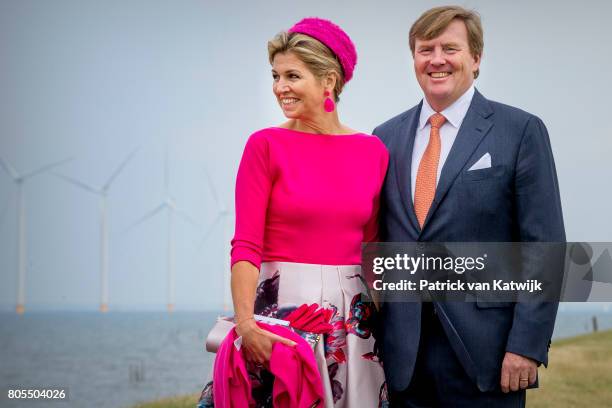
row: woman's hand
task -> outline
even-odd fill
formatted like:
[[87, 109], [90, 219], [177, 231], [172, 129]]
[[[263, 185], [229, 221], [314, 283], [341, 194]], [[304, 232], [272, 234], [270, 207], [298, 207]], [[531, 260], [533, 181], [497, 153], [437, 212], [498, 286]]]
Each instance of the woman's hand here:
[[293, 341], [268, 331], [259, 327], [253, 319], [247, 321], [236, 326], [236, 333], [242, 337], [242, 346], [244, 349], [244, 354], [246, 361], [250, 362], [258, 366], [267, 366], [272, 352], [272, 347], [274, 343], [279, 342], [292, 347], [297, 344]]

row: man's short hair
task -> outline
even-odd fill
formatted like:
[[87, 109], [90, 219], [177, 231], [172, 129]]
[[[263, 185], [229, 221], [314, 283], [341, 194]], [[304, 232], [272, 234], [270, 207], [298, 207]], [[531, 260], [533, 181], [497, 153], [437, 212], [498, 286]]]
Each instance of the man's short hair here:
[[[416, 39], [425, 40], [430, 40], [439, 36], [448, 26], [453, 20], [458, 19], [464, 22], [467, 30], [470, 51], [473, 56], [480, 58], [482, 54], [484, 45], [483, 32], [480, 16], [475, 11], [469, 10], [459, 6], [443, 6], [433, 8], [423, 13], [415, 22], [410, 29], [409, 38], [410, 49], [414, 56]], [[474, 72], [474, 78], [478, 78], [479, 70]]]

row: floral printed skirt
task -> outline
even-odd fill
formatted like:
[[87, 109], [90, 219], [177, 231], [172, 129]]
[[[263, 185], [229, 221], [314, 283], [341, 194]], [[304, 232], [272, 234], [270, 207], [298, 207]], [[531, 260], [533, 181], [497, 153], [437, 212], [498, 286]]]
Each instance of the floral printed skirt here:
[[[378, 358], [375, 341], [372, 332], [376, 312], [361, 274], [361, 269], [359, 265], [344, 266], [308, 264], [285, 262], [263, 262], [261, 268], [254, 310], [256, 314], [282, 319], [302, 304], [317, 304], [325, 308], [331, 308], [334, 312], [330, 321], [334, 328], [333, 332], [323, 335], [313, 348], [325, 391], [325, 407], [370, 408], [388, 406], [383, 370]], [[248, 367], [253, 383], [253, 395], [258, 407], [272, 407], [271, 398], [273, 378], [266, 370]], [[210, 381], [203, 390], [198, 408], [213, 407], [212, 385]]]

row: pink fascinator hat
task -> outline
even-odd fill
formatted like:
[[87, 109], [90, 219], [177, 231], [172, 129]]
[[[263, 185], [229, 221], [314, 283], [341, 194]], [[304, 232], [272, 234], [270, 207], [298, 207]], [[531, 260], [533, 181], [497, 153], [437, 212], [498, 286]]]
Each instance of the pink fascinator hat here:
[[357, 56], [355, 46], [350, 38], [340, 27], [328, 20], [313, 17], [309, 17], [301, 20], [288, 30], [289, 33], [299, 33], [307, 35], [316, 39], [328, 47], [337, 57], [343, 70], [345, 82], [347, 82], [352, 78], [354, 69], [357, 62]]

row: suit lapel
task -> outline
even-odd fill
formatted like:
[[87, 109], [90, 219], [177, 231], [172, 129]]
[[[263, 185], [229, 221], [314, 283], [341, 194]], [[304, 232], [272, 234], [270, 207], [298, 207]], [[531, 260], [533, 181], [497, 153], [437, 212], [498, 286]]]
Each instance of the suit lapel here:
[[493, 112], [487, 100], [476, 90], [471, 103], [446, 160], [441, 173], [440, 179], [437, 186], [434, 200], [426, 218], [424, 228], [432, 217], [460, 172], [465, 167], [466, 163], [480, 143], [483, 138], [489, 131], [493, 124], [489, 117]]
[[411, 176], [412, 154], [418, 121], [422, 105], [422, 100], [413, 113], [405, 118], [398, 126], [396, 130], [396, 139], [398, 142], [398, 149], [396, 149], [398, 155], [395, 161], [398, 187], [405, 209], [411, 224], [416, 231], [421, 230], [415, 214], [412, 196]]

